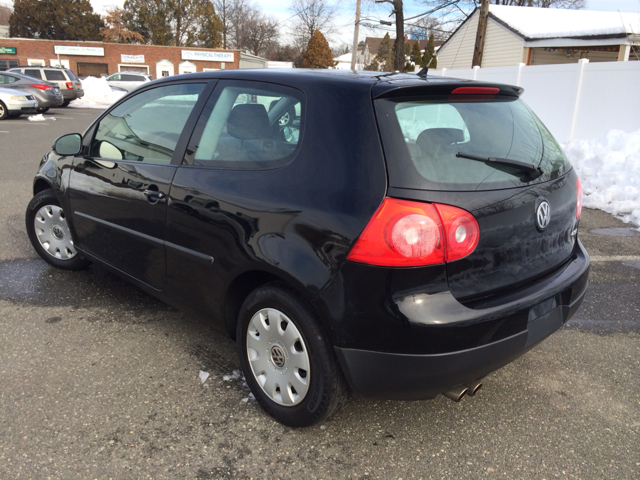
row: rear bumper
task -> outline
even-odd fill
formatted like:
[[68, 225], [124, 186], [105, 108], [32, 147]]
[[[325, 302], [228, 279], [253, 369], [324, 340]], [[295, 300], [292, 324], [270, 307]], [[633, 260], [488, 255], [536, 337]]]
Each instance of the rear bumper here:
[[[336, 346], [335, 350], [349, 384], [356, 393], [363, 396], [382, 399], [415, 400], [432, 398], [456, 385], [472, 382], [513, 361], [564, 325], [577, 310], [583, 299], [588, 285], [589, 257], [582, 245], [578, 244], [576, 255], [552, 280], [531, 287], [515, 300], [501, 306], [478, 310], [466, 308], [460, 304], [446, 291], [432, 296], [440, 298], [435, 302], [426, 302], [436, 318], [441, 318], [449, 310], [455, 319], [446, 326], [454, 332], [438, 328], [434, 324], [428, 332], [430, 344], [441, 342], [448, 345], [448, 351], [421, 354], [381, 351]], [[527, 312], [518, 332], [510, 330], [508, 336], [496, 337], [496, 320], [503, 319], [505, 323], [518, 324], [523, 318], [513, 316], [514, 306], [520, 312]], [[450, 349], [456, 342], [456, 331], [462, 347], [468, 345], [469, 330], [465, 330], [465, 325], [474, 324], [474, 333], [482, 344], [470, 348]], [[417, 326], [413, 331], [416, 336], [423, 334]], [[452, 299], [458, 305], [452, 309]]]

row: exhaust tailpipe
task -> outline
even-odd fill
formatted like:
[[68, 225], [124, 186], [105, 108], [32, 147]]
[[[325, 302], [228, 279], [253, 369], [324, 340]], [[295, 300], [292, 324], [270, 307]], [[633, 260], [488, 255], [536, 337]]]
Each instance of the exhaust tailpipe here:
[[448, 390], [442, 393], [443, 395], [452, 400], [456, 402], [459, 402], [469, 390], [468, 386], [462, 385], [457, 385]]
[[473, 396], [481, 389], [483, 385], [481, 381], [480, 380], [476, 380], [476, 381], [464, 384], [468, 389], [467, 393], [469, 396]]

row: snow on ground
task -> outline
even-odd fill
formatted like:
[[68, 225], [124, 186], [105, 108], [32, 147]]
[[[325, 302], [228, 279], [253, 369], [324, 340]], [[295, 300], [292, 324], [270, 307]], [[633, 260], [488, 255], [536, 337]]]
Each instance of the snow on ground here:
[[104, 78], [87, 77], [87, 79], [81, 80], [84, 92], [84, 96], [71, 102], [69, 106], [80, 108], [106, 108], [126, 94], [126, 92], [114, 92]]
[[36, 115], [32, 115], [28, 117], [28, 121], [37, 122], [52, 120], [54, 120], [55, 122], [56, 118], [54, 117], [47, 117], [45, 118], [42, 114], [38, 114]]
[[583, 188], [583, 206], [590, 208], [601, 209], [621, 219], [626, 223], [630, 222], [640, 227], [640, 130], [632, 133], [628, 133], [618, 130], [611, 130], [608, 134], [597, 140], [573, 140], [564, 146], [565, 153], [574, 166], [579, 177]]

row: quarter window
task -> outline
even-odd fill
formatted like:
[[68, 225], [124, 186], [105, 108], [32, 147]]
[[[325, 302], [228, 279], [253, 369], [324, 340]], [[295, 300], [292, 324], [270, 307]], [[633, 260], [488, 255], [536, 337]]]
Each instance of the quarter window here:
[[296, 89], [257, 82], [241, 81], [220, 81], [214, 95], [205, 107], [192, 137], [183, 163], [187, 165], [234, 169], [259, 169], [274, 168], [289, 163], [293, 158], [299, 146], [304, 118], [304, 95]]
[[0, 84], [7, 84], [16, 82], [17, 80], [15, 77], [7, 75], [0, 75]]
[[92, 145], [91, 154], [95, 158], [136, 161], [163, 164], [170, 163], [179, 138], [190, 114], [206, 84], [183, 84], [159, 87], [139, 93], [111, 110], [99, 123]]

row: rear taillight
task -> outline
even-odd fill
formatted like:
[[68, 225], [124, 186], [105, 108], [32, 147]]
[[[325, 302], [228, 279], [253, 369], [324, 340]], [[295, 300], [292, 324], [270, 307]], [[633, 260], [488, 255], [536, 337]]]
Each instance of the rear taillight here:
[[37, 88], [41, 90], [51, 90], [54, 88], [51, 86], [40, 84], [32, 84], [28, 86], [32, 87]]
[[434, 204], [389, 198], [385, 199], [365, 228], [347, 258], [349, 261], [381, 266], [418, 266], [442, 264], [446, 261], [456, 260], [468, 255], [475, 249], [479, 238], [479, 227], [474, 217], [464, 210], [448, 205]]
[[582, 209], [583, 199], [583, 192], [581, 184], [579, 178], [577, 180], [577, 188], [576, 209], [576, 219], [580, 219]]
[[445, 245], [446, 261], [453, 261], [465, 257], [474, 251], [478, 243], [479, 237], [479, 227], [475, 218], [469, 213], [456, 207], [440, 204], [434, 204], [441, 218], [446, 236]]
[[73, 83], [71, 82], [66, 82], [66, 86], [68, 90], [72, 90], [73, 88]]

